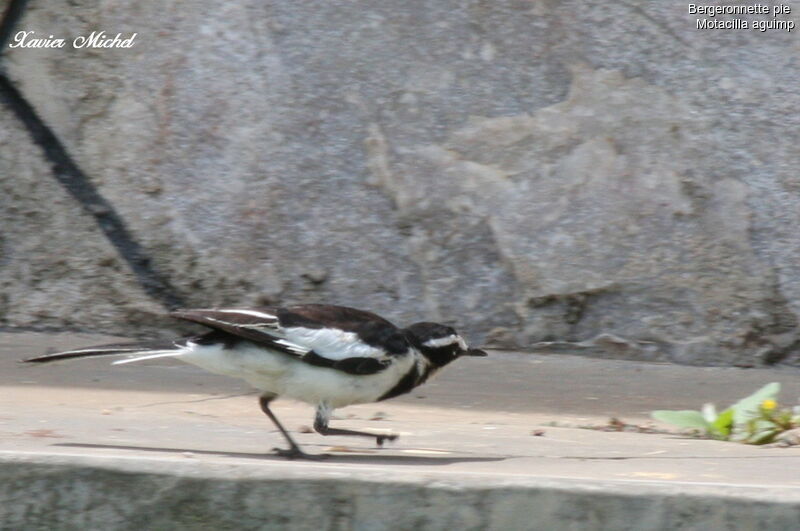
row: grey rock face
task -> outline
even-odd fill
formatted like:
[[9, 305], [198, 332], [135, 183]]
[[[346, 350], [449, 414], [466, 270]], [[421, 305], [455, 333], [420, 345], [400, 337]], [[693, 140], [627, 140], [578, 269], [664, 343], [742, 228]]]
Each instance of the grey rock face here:
[[[20, 27], [67, 38], [97, 30], [138, 34], [134, 48], [115, 50], [4, 50], [9, 74], [152, 257], [153, 266], [175, 284], [189, 306], [324, 301], [372, 309], [402, 323], [426, 319], [457, 323], [474, 341], [525, 349], [549, 341], [594, 354], [695, 363], [797, 362], [800, 303], [800, 181], [797, 176], [800, 99], [793, 32], [698, 30], [684, 3], [533, 2], [394, 4], [375, 2], [201, 2], [193, 9], [147, 2], [119, 7], [88, 0], [69, 5], [33, 3]], [[90, 327], [117, 333], [143, 328], [132, 316], [154, 310], [125, 267], [103, 266], [80, 251], [82, 245], [116, 263], [113, 250], [52, 181], [42, 157], [11, 116], [3, 116], [3, 171], [24, 194], [5, 195], [6, 209], [35, 208], [73, 220], [43, 231], [38, 220], [4, 212], [2, 238], [28, 251], [4, 254], [2, 271], [4, 324]], [[38, 267], [25, 276], [18, 272], [40, 262], [53, 238], [77, 242], [62, 252], [63, 268]], [[54, 296], [54, 285], [73, 286], [70, 297]], [[86, 278], [97, 279], [103, 289], [79, 289]], [[58, 199], [43, 209], [39, 194]]]
[[50, 176], [50, 169], [14, 118], [6, 114], [0, 114], [0, 235], [0, 326], [51, 328], [91, 328], [144, 331], [164, 309], [145, 296], [109, 243], [98, 234], [96, 225]]

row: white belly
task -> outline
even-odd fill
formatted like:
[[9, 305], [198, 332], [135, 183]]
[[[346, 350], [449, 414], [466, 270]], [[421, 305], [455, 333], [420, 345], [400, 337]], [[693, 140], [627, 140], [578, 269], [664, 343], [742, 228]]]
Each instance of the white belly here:
[[273, 352], [245, 343], [240, 343], [234, 350], [212, 345], [190, 345], [177, 358], [211, 372], [243, 379], [257, 389], [280, 396], [292, 398], [316, 405], [323, 402], [334, 408], [353, 404], [374, 402], [395, 385], [411, 368], [416, 361], [413, 355], [398, 357], [387, 369], [372, 375], [350, 375], [334, 369], [313, 366], [282, 353]]

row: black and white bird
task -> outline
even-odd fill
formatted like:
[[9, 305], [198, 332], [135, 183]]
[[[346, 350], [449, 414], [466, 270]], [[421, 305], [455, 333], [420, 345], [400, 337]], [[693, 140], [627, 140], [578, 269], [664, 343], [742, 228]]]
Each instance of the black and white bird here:
[[234, 308], [179, 310], [170, 313], [172, 317], [200, 324], [212, 329], [206, 333], [164, 344], [129, 343], [98, 346], [43, 355], [25, 360], [32, 364], [79, 358], [110, 355], [128, 355], [114, 364], [120, 364], [162, 357], [173, 357], [215, 373], [243, 379], [260, 391], [260, 407], [285, 437], [289, 449], [274, 449], [279, 454], [290, 458], [312, 457], [302, 451], [270, 409], [270, 402], [279, 396], [296, 399], [316, 406], [314, 429], [322, 435], [350, 435], [376, 438], [378, 444], [398, 438], [395, 434], [382, 435], [328, 426], [333, 409], [349, 405], [381, 401], [406, 393], [423, 383], [437, 371], [461, 356], [487, 356], [483, 350], [469, 348], [463, 338], [450, 326], [423, 321], [402, 329], [373, 313], [343, 306], [308, 304], [286, 307]]

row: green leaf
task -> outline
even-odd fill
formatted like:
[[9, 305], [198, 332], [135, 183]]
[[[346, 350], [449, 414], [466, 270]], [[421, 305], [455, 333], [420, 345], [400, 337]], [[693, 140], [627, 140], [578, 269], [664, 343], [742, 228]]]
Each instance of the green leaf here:
[[764, 386], [751, 395], [740, 400], [731, 406], [733, 413], [734, 424], [739, 425], [744, 424], [749, 420], [760, 416], [760, 407], [764, 400], [776, 398], [780, 390], [780, 384], [777, 382], [773, 382]]
[[777, 413], [774, 418], [776, 423], [784, 430], [792, 429], [794, 427], [792, 424], [792, 414], [790, 410], [786, 409]]
[[770, 441], [770, 434], [773, 436], [782, 431], [775, 423], [769, 420], [761, 418], [753, 418], [741, 425], [735, 426], [735, 433], [733, 439], [737, 441], [749, 444], [762, 444]]
[[733, 428], [733, 423], [734, 411], [732, 408], [728, 408], [719, 414], [715, 420], [711, 423], [712, 427], [712, 430], [718, 438], [729, 439]]
[[783, 431], [779, 429], [773, 426], [773, 428], [765, 429], [757, 432], [748, 438], [745, 442], [756, 445], [765, 444], [769, 443], [774, 441], [777, 436]]
[[705, 433], [710, 431], [710, 425], [705, 419], [701, 412], [692, 410], [680, 410], [676, 411], [670, 410], [658, 410], [651, 412], [651, 416], [656, 420], [675, 425], [684, 428], [702, 429]]

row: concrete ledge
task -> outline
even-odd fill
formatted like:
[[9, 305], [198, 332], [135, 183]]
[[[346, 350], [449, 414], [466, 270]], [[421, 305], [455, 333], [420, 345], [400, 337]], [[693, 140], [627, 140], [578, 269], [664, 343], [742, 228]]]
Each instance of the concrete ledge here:
[[612, 529], [616, 530], [641, 529], [794, 529], [800, 521], [800, 489], [781, 489], [708, 484], [606, 481], [454, 474], [403, 474], [385, 470], [357, 471], [308, 463], [200, 464], [184, 459], [130, 459], [5, 453], [0, 456], [0, 518], [4, 529], [353, 529], [383, 530], [412, 529]]
[[800, 448], [763, 448], [673, 435], [579, 429], [583, 425], [606, 426], [611, 415], [641, 425], [654, 408], [683, 409], [711, 401], [723, 406], [770, 381], [781, 381], [787, 403], [800, 395], [800, 370], [700, 368], [544, 355], [493, 354], [491, 358], [464, 359], [418, 391], [393, 401], [337, 409], [336, 426], [365, 430], [389, 430], [402, 434], [397, 442], [379, 450], [373, 441], [308, 433], [313, 407], [279, 400], [274, 411], [308, 453], [332, 455], [324, 461], [285, 461], [269, 452], [284, 441], [259, 410], [253, 392], [241, 383], [162, 359], [140, 365], [110, 367], [107, 359], [38, 367], [23, 366], [14, 361], [50, 348], [103, 342], [104, 338], [25, 334], [0, 334], [0, 530], [302, 529], [413, 530], [423, 529], [666, 530], [791, 530], [800, 522]]

